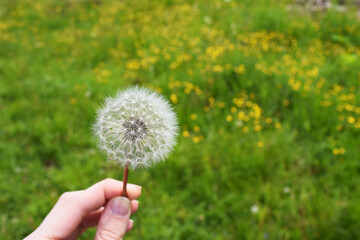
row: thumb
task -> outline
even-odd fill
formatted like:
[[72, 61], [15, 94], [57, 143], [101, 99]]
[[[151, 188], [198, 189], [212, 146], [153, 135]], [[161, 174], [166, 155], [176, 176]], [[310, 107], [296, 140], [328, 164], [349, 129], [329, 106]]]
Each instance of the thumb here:
[[115, 197], [110, 200], [106, 206], [104, 211], [99, 219], [98, 228], [96, 233], [95, 240], [116, 240], [123, 239], [125, 233], [126, 233], [130, 215], [131, 213], [131, 204], [129, 199], [124, 197]]

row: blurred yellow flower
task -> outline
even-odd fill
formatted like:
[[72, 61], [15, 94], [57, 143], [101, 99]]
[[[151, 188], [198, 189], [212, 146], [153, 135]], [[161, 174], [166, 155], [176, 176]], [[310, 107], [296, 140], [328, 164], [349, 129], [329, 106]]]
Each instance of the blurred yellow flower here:
[[187, 94], [190, 94], [191, 92], [191, 88], [185, 88], [184, 92]]
[[126, 62], [126, 65], [127, 69], [132, 70], [138, 70], [140, 68], [140, 64], [138, 60], [136, 59], [131, 59], [133, 60], [128, 60], [130, 61]]
[[226, 117], [226, 121], [229, 122], [231, 122], [233, 120], [233, 116], [231, 115], [227, 115]]
[[354, 117], [350, 116], [351, 117], [347, 117], [349, 118], [347, 119], [350, 124], [351, 124], [355, 123], [356, 119]]
[[334, 155], [338, 155], [345, 154], [345, 149], [343, 148], [334, 148], [336, 149], [332, 149], [334, 150], [332, 151]]
[[239, 121], [240, 120], [244, 120], [245, 114], [243, 111], [239, 111], [238, 116]]
[[190, 134], [189, 131], [186, 130], [182, 132], [182, 135], [185, 137], [189, 137]]
[[283, 102], [283, 106], [285, 106], [285, 107], [289, 106], [290, 102], [289, 100], [285, 99]]
[[223, 67], [220, 65], [215, 65], [212, 70], [215, 72], [219, 72], [220, 73], [224, 71], [224, 67]]
[[194, 143], [199, 143], [201, 140], [202, 139], [198, 136], [193, 136], [193, 138], [192, 139]]
[[257, 132], [261, 131], [262, 127], [258, 125], [257, 124], [254, 128], [255, 131]]
[[76, 105], [77, 103], [77, 102], [76, 98], [72, 97], [71, 99], [70, 97], [70, 102], [72, 105]]
[[178, 103], [178, 98], [177, 94], [173, 93], [172, 93], [170, 97], [171, 102], [175, 104]]
[[235, 72], [239, 74], [241, 74], [245, 72], [245, 66], [242, 64], [241, 64], [233, 70], [235, 71]]

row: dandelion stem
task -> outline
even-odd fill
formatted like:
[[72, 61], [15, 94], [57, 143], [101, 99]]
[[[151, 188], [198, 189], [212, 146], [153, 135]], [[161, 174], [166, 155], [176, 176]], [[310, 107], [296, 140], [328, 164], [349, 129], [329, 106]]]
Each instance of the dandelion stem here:
[[123, 196], [126, 197], [127, 197], [127, 192], [126, 190], [128, 178], [128, 171], [129, 173], [128, 164], [130, 162], [126, 162], [124, 169], [123, 180]]

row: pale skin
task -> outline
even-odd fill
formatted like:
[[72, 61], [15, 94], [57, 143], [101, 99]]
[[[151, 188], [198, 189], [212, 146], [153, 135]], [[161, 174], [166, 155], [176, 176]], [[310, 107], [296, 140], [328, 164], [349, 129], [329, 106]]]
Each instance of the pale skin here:
[[123, 239], [125, 233], [132, 229], [134, 223], [130, 218], [131, 214], [137, 211], [138, 207], [138, 202], [136, 199], [141, 195], [141, 187], [133, 184], [127, 184], [127, 194], [128, 198], [120, 197], [122, 194], [123, 182], [112, 179], [105, 179], [84, 190], [69, 192], [63, 194], [38, 228], [23, 240], [72, 240], [77, 239], [86, 229], [97, 226], [97, 231], [95, 236], [95, 240], [114, 240]]

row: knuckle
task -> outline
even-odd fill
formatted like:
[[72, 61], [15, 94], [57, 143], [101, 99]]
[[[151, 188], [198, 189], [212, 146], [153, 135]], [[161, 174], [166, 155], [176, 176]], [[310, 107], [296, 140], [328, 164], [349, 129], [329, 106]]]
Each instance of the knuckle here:
[[117, 240], [121, 239], [122, 235], [119, 233], [109, 229], [105, 228], [101, 229], [98, 233], [98, 236], [97, 240]]
[[59, 201], [66, 201], [71, 198], [72, 194], [71, 192], [66, 192], [62, 193], [59, 199]]
[[115, 180], [111, 178], [107, 178], [103, 180], [102, 179], [102, 184], [106, 185], [109, 184], [113, 183]]

